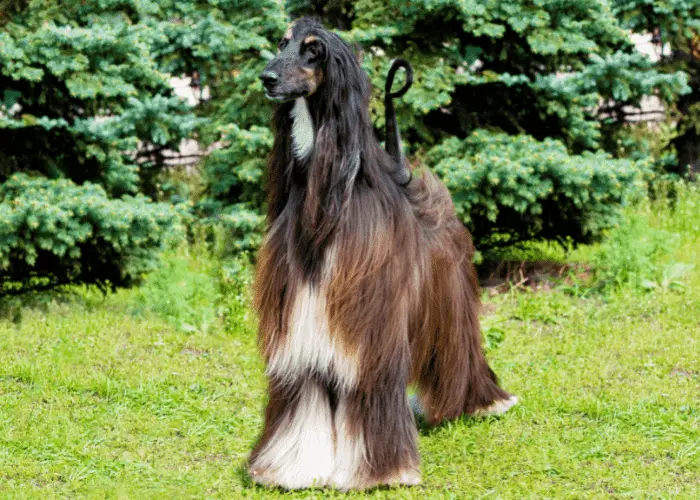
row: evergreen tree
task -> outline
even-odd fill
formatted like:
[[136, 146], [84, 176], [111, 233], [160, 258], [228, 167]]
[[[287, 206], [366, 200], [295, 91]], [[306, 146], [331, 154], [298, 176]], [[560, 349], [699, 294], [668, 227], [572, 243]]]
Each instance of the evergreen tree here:
[[273, 140], [269, 127], [271, 107], [263, 95], [258, 76], [273, 53], [287, 23], [287, 16], [281, 3], [274, 0], [210, 0], [189, 2], [173, 1], [164, 3], [160, 18], [177, 20], [168, 27], [168, 39], [162, 43], [158, 52], [162, 66], [173, 73], [192, 75], [209, 88], [211, 97], [197, 106], [196, 113], [205, 118], [199, 132], [202, 148], [213, 151], [204, 158], [203, 171], [206, 187], [205, 196], [198, 205], [197, 215], [206, 223], [223, 224], [232, 250], [257, 249], [264, 220], [261, 213], [264, 196], [262, 185], [264, 167]]
[[[613, 0], [615, 14], [620, 18], [622, 25], [638, 33], [649, 33], [653, 35], [653, 41], [661, 48], [661, 56], [658, 66], [659, 70], [668, 73], [679, 71], [685, 72], [689, 77], [690, 92], [679, 96], [676, 105], [681, 116], [677, 126], [677, 134], [673, 141], [677, 156], [673, 171], [683, 176], [690, 168], [700, 173], [700, 2], [696, 0]], [[666, 44], [670, 45], [670, 50], [663, 50]]]
[[177, 213], [169, 206], [152, 203], [138, 193], [154, 193], [154, 181], [164, 164], [164, 151], [176, 148], [197, 124], [186, 104], [172, 94], [167, 75], [159, 65], [154, 47], [166, 38], [165, 27], [158, 24], [156, 2], [129, 0], [99, 2], [32, 0], [3, 2], [0, 17], [0, 293], [73, 282], [120, 285], [130, 283], [156, 264], [157, 251], [178, 223]]

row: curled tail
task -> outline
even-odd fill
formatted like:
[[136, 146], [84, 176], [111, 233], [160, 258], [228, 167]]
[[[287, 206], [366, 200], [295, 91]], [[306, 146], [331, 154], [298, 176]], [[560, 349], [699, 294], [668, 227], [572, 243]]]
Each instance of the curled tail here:
[[[404, 159], [401, 151], [400, 138], [393, 99], [403, 96], [409, 89], [413, 82], [413, 73], [411, 65], [408, 61], [401, 59], [396, 59], [393, 63], [388, 74], [385, 89], [385, 119], [386, 151], [394, 161], [395, 167], [391, 174], [394, 179], [399, 185], [404, 186], [410, 182], [411, 178], [411, 171]], [[391, 91], [396, 73], [400, 67], [404, 69], [406, 73], [404, 86], [396, 92]]]

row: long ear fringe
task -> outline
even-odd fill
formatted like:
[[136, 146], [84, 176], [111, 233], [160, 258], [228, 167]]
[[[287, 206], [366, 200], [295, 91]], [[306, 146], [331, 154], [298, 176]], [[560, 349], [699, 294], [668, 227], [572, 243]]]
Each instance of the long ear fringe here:
[[352, 195], [352, 187], [360, 170], [363, 145], [370, 126], [367, 104], [370, 92], [368, 77], [359, 65], [351, 48], [332, 34], [329, 40], [329, 57], [324, 72], [324, 88], [315, 97], [319, 127], [316, 133], [316, 147], [309, 166], [310, 182], [306, 202], [305, 211], [314, 230], [312, 238], [317, 244], [321, 244], [332, 233]]

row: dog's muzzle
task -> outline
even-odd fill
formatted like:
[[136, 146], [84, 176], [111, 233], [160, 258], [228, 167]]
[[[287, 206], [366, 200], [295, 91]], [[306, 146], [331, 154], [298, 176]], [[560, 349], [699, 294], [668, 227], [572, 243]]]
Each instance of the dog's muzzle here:
[[279, 80], [278, 74], [273, 71], [265, 70], [258, 76], [262, 81], [266, 96], [269, 98], [275, 98], [275, 89]]

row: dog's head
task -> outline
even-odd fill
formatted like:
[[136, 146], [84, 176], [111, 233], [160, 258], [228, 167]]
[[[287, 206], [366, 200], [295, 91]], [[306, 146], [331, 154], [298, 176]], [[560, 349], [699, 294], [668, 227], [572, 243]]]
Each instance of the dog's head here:
[[332, 86], [334, 81], [342, 79], [346, 86], [350, 82], [348, 76], [361, 70], [352, 49], [336, 34], [326, 30], [318, 21], [308, 18], [302, 18], [290, 26], [278, 45], [279, 52], [268, 64], [260, 75], [267, 98], [280, 102], [313, 95], [321, 86]]

